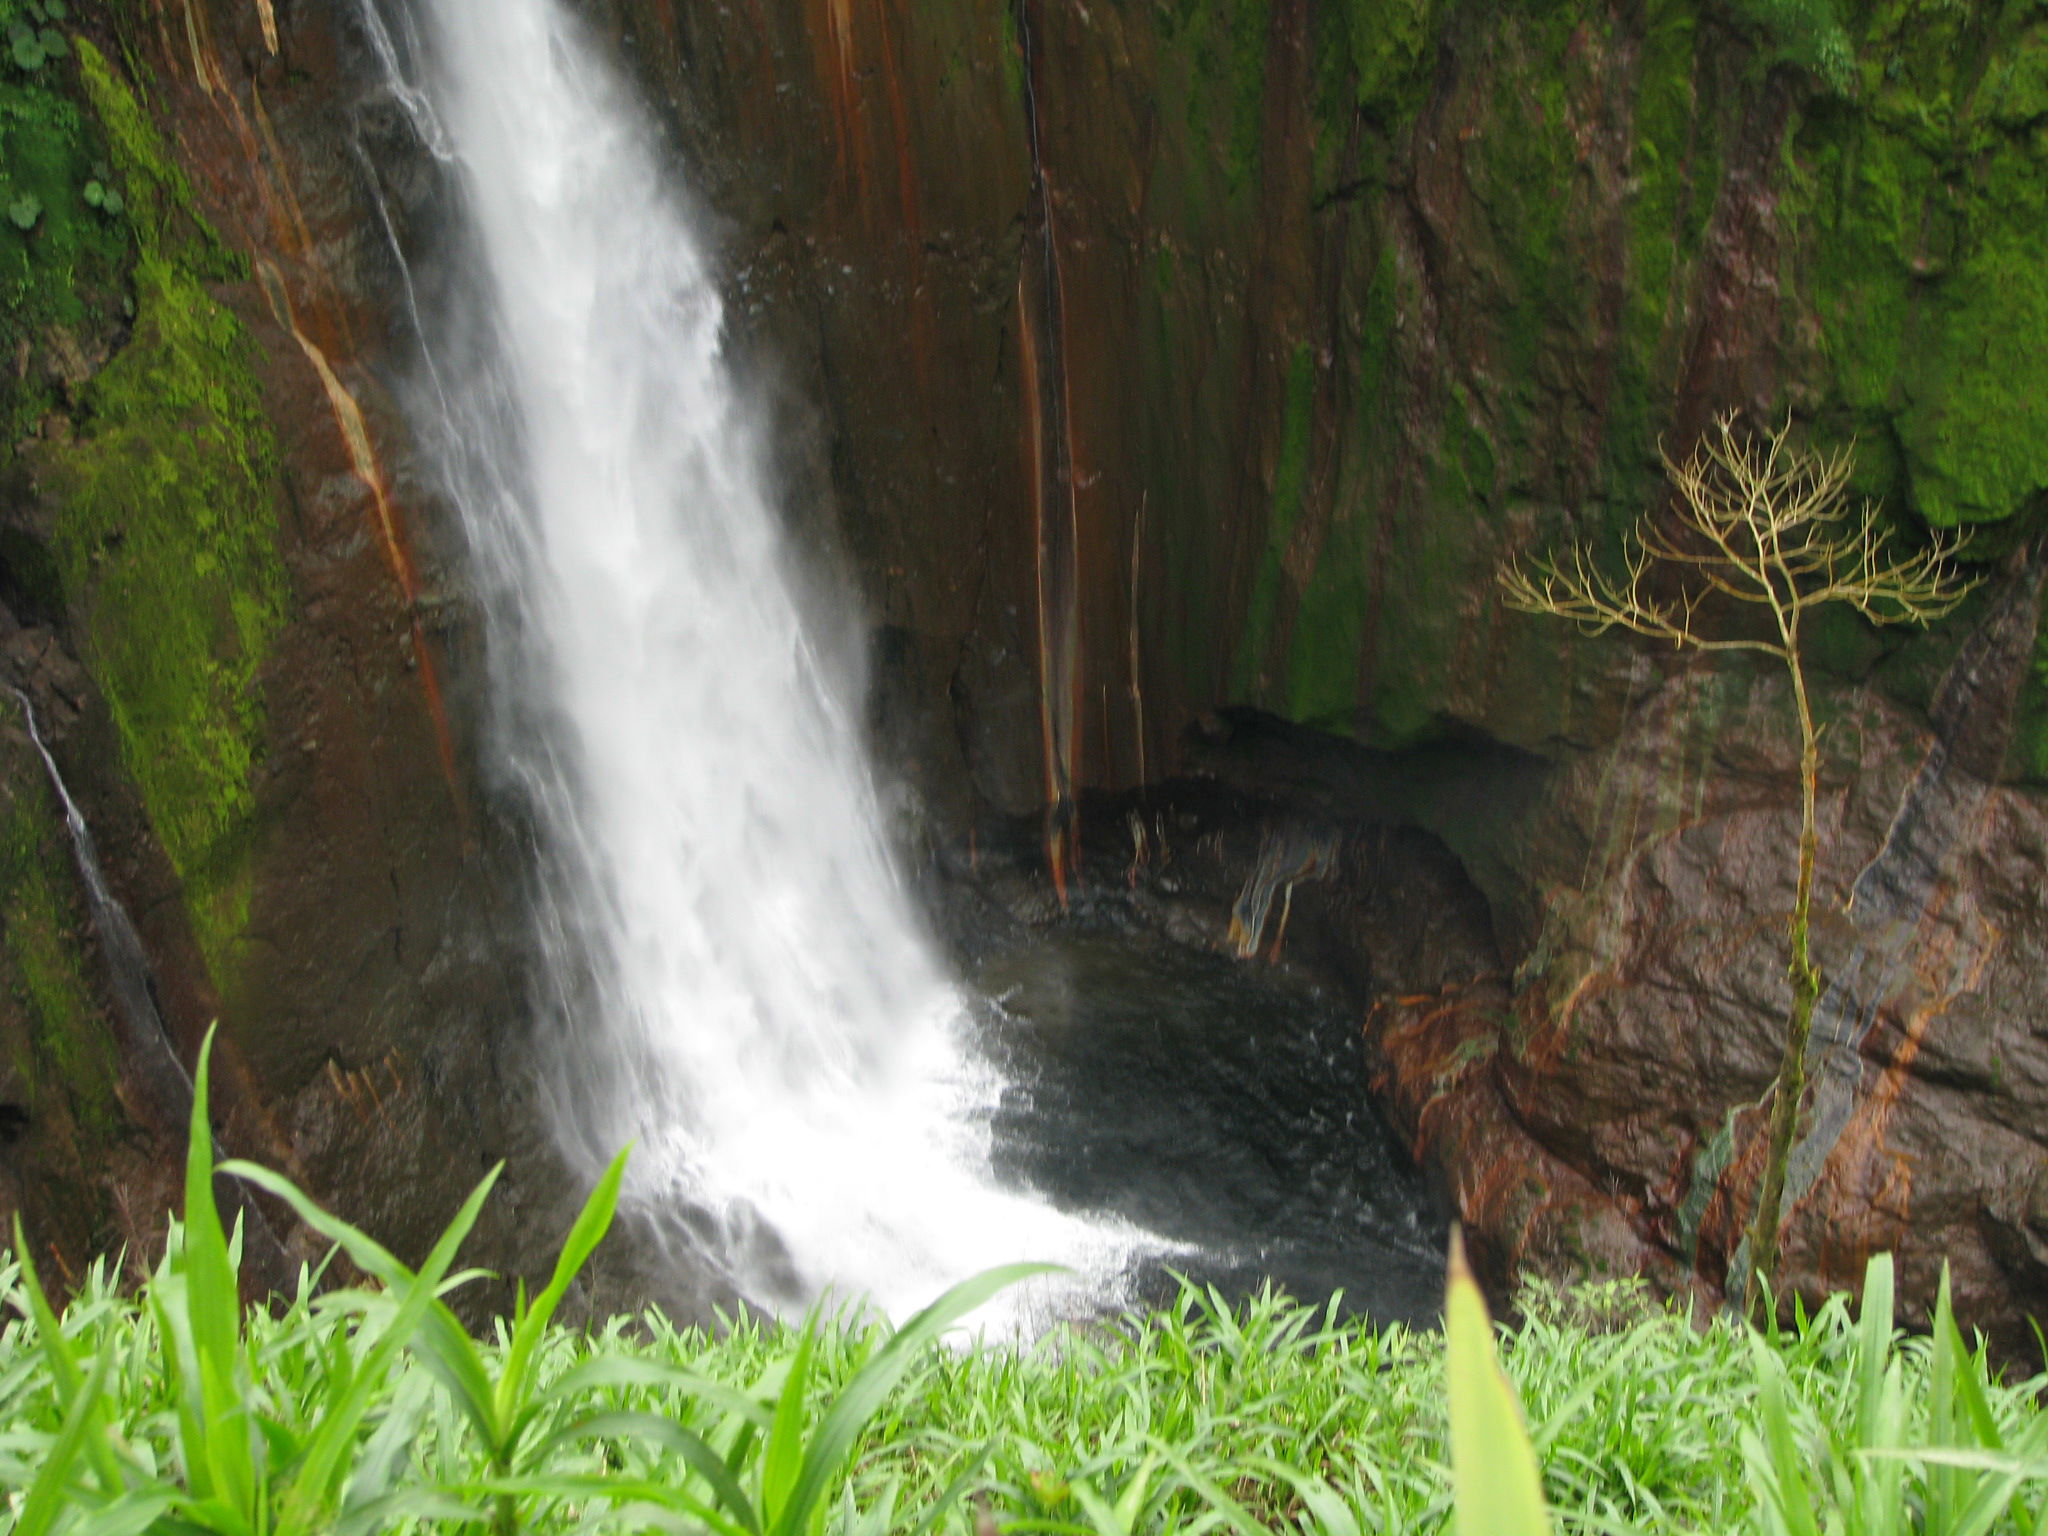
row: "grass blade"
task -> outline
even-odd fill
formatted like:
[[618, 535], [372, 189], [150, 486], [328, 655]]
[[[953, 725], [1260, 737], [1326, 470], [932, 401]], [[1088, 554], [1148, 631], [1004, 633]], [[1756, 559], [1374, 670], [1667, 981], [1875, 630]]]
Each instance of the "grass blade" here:
[[1857, 1444], [1872, 1445], [1879, 1436], [1887, 1366], [1890, 1358], [1894, 1307], [1893, 1263], [1888, 1252], [1872, 1256], [1867, 1265], [1859, 1321], [1857, 1367], [1858, 1405], [1852, 1432]]
[[733, 1530], [759, 1536], [760, 1521], [752, 1501], [725, 1461], [704, 1438], [679, 1423], [651, 1414], [620, 1409], [583, 1418], [549, 1439], [545, 1448], [575, 1441], [606, 1438], [627, 1439], [674, 1454], [708, 1483], [718, 1504], [728, 1512]]
[[[13, 1222], [15, 1250], [20, 1271], [20, 1287], [28, 1303], [29, 1315], [34, 1324], [42, 1351], [61, 1396], [68, 1400], [78, 1394], [84, 1378], [62, 1326], [42, 1286], [27, 1243], [18, 1213]], [[87, 1435], [85, 1449], [104, 1488], [111, 1494], [122, 1485], [121, 1473], [108, 1435], [98, 1432]], [[96, 1396], [89, 1399], [89, 1412], [96, 1418], [104, 1418], [104, 1410]]]
[[512, 1429], [525, 1404], [527, 1378], [535, 1348], [545, 1334], [567, 1291], [608, 1230], [617, 1207], [630, 1148], [620, 1150], [588, 1197], [561, 1250], [550, 1283], [518, 1319], [494, 1395], [496, 1424], [504, 1428], [507, 1441], [513, 1438]]
[[820, 1318], [814, 1309], [801, 1329], [779, 1393], [762, 1458], [760, 1522], [764, 1527], [775, 1527], [802, 1469], [809, 1368]]
[[103, 1347], [96, 1357], [92, 1374], [72, 1393], [59, 1434], [49, 1450], [39, 1472], [27, 1490], [12, 1536], [47, 1536], [57, 1518], [71, 1503], [70, 1470], [96, 1428], [97, 1406], [105, 1381], [111, 1351]]
[[195, 1496], [218, 1498], [247, 1524], [256, 1518], [261, 1475], [256, 1460], [257, 1438], [248, 1417], [249, 1390], [241, 1369], [239, 1285], [213, 1191], [213, 1142], [209, 1112], [209, 1061], [218, 1027], [213, 1026], [203, 1042], [196, 1071], [186, 1159], [184, 1243], [182, 1253], [187, 1318], [197, 1376], [201, 1439], [185, 1447]]
[[[428, 1264], [437, 1271], [434, 1285], [418, 1303], [418, 1330], [412, 1340], [421, 1359], [442, 1380], [486, 1443], [495, 1446], [501, 1438], [495, 1416], [493, 1387], [471, 1340], [438, 1296], [445, 1265]], [[411, 1270], [365, 1233], [323, 1210], [287, 1179], [259, 1165], [238, 1161], [225, 1164], [222, 1169], [283, 1199], [307, 1225], [342, 1248], [363, 1269], [395, 1292], [408, 1294], [416, 1278]], [[480, 1214], [483, 1202], [504, 1170], [501, 1162], [482, 1179], [436, 1245], [435, 1256], [446, 1252], [448, 1263]]]

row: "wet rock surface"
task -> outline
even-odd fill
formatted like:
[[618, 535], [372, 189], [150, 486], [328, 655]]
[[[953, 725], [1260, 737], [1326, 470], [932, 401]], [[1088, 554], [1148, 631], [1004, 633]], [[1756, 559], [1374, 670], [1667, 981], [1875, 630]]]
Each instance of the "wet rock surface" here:
[[[1308, 1293], [1340, 1284], [1387, 1314], [1427, 1319], [1440, 1289], [1442, 1211], [1457, 1215], [1476, 1233], [1481, 1261], [1504, 1294], [1516, 1267], [1553, 1258], [1525, 1229], [1570, 1219], [1603, 1240], [1616, 1268], [1658, 1266], [1659, 1258], [1579, 1175], [1535, 1141], [1508, 1110], [1491, 1062], [1508, 988], [1484, 901], [1437, 838], [1274, 793], [1231, 789], [1212, 779], [1175, 781], [1137, 795], [1088, 801], [1078, 827], [1083, 875], [1063, 913], [1046, 882], [1030, 822], [995, 824], [937, 872], [948, 939], [974, 975], [995, 983], [998, 1002], [1036, 944], [1077, 944], [1098, 969], [1178, 965], [1181, 977], [1150, 986], [1165, 1011], [1181, 989], [1222, 991], [1218, 975], [1237, 970], [1251, 1034], [1177, 1071], [1160, 1071], [1150, 1116], [1172, 1116], [1212, 1094], [1215, 1129], [1245, 1121], [1237, 1145], [1224, 1148], [1205, 1128], [1157, 1138], [1106, 1113], [1096, 1130], [1067, 1130], [1117, 1144], [1117, 1155], [1080, 1170], [1034, 1145], [1033, 1078], [1109, 1107], [1128, 1088], [1127, 1031], [1140, 1032], [1139, 1057], [1169, 1028], [1132, 1002], [1102, 1004], [1106, 1038], [1067, 1046], [1077, 1061], [1103, 1057], [1102, 1082], [1083, 1092], [1067, 1087], [1058, 1062], [1014, 1061], [1022, 1096], [1009, 1155], [1059, 1197], [1152, 1218], [1168, 1236], [1268, 1244], [1241, 1272], [1269, 1274]], [[1259, 1158], [1265, 1138], [1286, 1134], [1287, 1115], [1336, 1114], [1327, 1090], [1338, 1083], [1354, 1108], [1343, 1129], [1310, 1152], [1274, 1155], [1304, 1193], [1347, 1161], [1339, 1212], [1389, 1230], [1299, 1246], [1290, 1204], [1260, 1177], [1233, 1180], [1232, 1158]], [[1262, 993], [1287, 998], [1323, 1081], [1268, 1117], [1256, 1101], [1289, 1073], [1288, 1011], [1256, 1002]], [[1200, 1200], [1176, 1201], [1170, 1182], [1173, 1160], [1208, 1157], [1213, 1186]], [[1167, 1188], [1129, 1188], [1126, 1172], [1134, 1156], [1156, 1158], [1166, 1145]], [[1239, 1106], [1219, 1079], [1235, 1051], [1271, 1059], [1235, 1070]], [[1391, 1129], [1406, 1156], [1387, 1164], [1372, 1148]], [[1412, 1157], [1429, 1193], [1401, 1168]], [[1071, 1002], [1071, 1013], [1088, 1019], [1097, 1005]], [[1005, 1157], [1002, 1116], [997, 1117], [998, 1161]], [[1183, 1049], [1200, 1051], [1198, 1025]], [[1251, 926], [1264, 895], [1265, 922]]]

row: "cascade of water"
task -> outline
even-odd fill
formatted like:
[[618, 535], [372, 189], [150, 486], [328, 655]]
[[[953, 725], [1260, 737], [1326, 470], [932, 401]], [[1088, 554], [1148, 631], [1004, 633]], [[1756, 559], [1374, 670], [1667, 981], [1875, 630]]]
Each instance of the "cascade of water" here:
[[[563, 1017], [545, 1074], [565, 1143], [587, 1157], [638, 1142], [630, 1188], [643, 1207], [688, 1211], [691, 1225], [751, 1295], [785, 1303], [830, 1287], [865, 1291], [891, 1309], [928, 1296], [936, 1283], [1004, 1259], [1059, 1258], [1102, 1271], [1115, 1265], [1122, 1240], [990, 1187], [974, 1108], [989, 1095], [955, 1038], [962, 1010], [929, 953], [878, 830], [877, 807], [847, 699], [857, 697], [801, 613], [753, 442], [754, 423], [724, 358], [721, 301], [698, 238], [635, 106], [557, 0], [417, 0], [418, 73], [393, 85], [431, 150], [460, 168], [475, 271], [463, 301], [427, 318], [428, 379], [415, 414], [468, 521], [488, 599], [509, 764], [537, 812], [548, 868], [542, 916]], [[367, 5], [380, 53], [397, 70], [401, 52]]]

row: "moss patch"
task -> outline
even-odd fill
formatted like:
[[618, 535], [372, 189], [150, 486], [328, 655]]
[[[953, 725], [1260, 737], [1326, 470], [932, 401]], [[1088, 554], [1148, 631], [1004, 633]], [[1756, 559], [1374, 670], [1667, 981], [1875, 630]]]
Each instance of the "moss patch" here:
[[196, 930], [216, 982], [226, 987], [233, 941], [247, 922], [247, 855], [254, 805], [249, 782], [264, 741], [258, 670], [285, 617], [289, 591], [276, 547], [278, 455], [251, 366], [251, 344], [233, 315], [207, 292], [205, 281], [233, 274], [236, 264], [194, 209], [189, 190], [135, 96], [87, 44], [79, 44], [81, 70], [129, 192], [138, 248], [134, 272], [135, 327], [129, 343], [84, 391], [82, 432], [75, 442], [41, 449], [35, 463], [45, 490], [60, 507], [53, 543], [82, 650], [107, 696], [130, 772], [185, 889]]
[[1865, 467], [1865, 488], [1873, 494], [1897, 493], [1936, 525], [1998, 521], [2030, 508], [2048, 491], [2048, 269], [2039, 244], [2048, 217], [2048, 144], [2041, 124], [2048, 111], [2048, 19], [2035, 8], [1971, 8], [1920, 0], [1872, 5], [1857, 40], [1864, 96], [1857, 109], [1821, 109], [1806, 122], [1796, 144], [1783, 211], [1803, 250], [1804, 284], [1844, 427], [1885, 447]]
[[1833, 0], [1732, 0], [1731, 10], [1760, 29], [1768, 61], [1797, 64], [1834, 90], [1846, 92], [1854, 88], [1856, 63], [1850, 40]]
[[1164, 0], [1157, 14], [1161, 44], [1187, 61], [1191, 87], [1184, 96], [1188, 142], [1212, 147], [1211, 163], [1222, 166], [1225, 191], [1234, 198], [1248, 193], [1255, 184], [1260, 165], [1269, 15], [1265, 0]]
[[1323, 46], [1349, 66], [1354, 98], [1361, 110], [1383, 123], [1394, 124], [1407, 120], [1418, 109], [1438, 26], [1439, 0], [1345, 0], [1325, 13], [1340, 33]]
[[79, 964], [83, 953], [70, 912], [74, 882], [61, 831], [60, 814], [35, 763], [22, 753], [0, 794], [0, 961], [0, 985], [7, 985], [29, 1018], [31, 1041], [27, 1058], [16, 1057], [35, 1099], [57, 1088], [67, 1097], [80, 1124], [95, 1131], [110, 1132], [119, 1122], [115, 1053]]
[[[55, 16], [42, 0], [0, 0], [0, 442], [11, 445], [60, 400], [65, 372], [75, 372], [79, 338], [118, 327], [121, 317], [130, 244], [120, 193], [101, 135], [81, 99], [79, 62], [60, 25], [65, 13], [60, 0]], [[28, 366], [44, 359], [59, 361], [57, 369]], [[14, 44], [23, 33], [33, 40], [27, 47]]]

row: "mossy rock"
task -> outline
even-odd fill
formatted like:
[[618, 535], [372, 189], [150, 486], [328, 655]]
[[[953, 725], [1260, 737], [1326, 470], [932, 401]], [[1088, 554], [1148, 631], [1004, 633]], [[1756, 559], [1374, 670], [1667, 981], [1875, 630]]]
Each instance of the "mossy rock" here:
[[126, 346], [83, 388], [80, 430], [69, 442], [41, 444], [32, 457], [41, 492], [56, 507], [51, 544], [79, 647], [109, 701], [130, 773], [185, 890], [196, 932], [217, 984], [226, 985], [249, 900], [248, 856], [255, 808], [250, 781], [263, 752], [265, 720], [258, 674], [289, 609], [289, 588], [277, 547], [276, 510], [283, 497], [278, 451], [252, 367], [252, 341], [206, 284], [236, 274], [239, 265], [210, 231], [136, 95], [88, 44], [78, 45], [81, 69], [129, 193], [137, 250], [133, 273], [134, 328]]
[[[61, 402], [65, 370], [31, 367], [58, 336], [102, 333], [120, 328], [131, 244], [124, 206], [103, 133], [83, 99], [78, 52], [42, 8], [33, 14], [23, 0], [0, 0], [0, 435], [0, 446], [14, 444], [40, 417]], [[41, 39], [29, 50], [8, 46], [8, 34], [25, 28]]]

